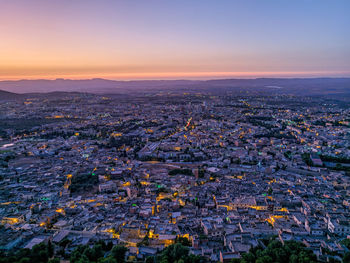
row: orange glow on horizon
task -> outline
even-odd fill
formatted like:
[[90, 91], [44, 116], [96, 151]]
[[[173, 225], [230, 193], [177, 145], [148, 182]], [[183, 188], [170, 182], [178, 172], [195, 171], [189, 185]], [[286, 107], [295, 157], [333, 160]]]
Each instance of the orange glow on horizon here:
[[47, 1], [41, 0], [14, 0], [1, 2], [0, 15], [0, 80], [43, 79], [82, 79], [101, 78], [114, 80], [187, 79], [253, 78], [266, 77], [292, 78], [327, 77], [350, 77], [349, 40], [348, 33], [349, 21], [348, 17], [349, 1], [332, 1], [332, 5], [325, 4], [315, 5], [310, 1], [289, 1], [288, 8], [277, 1], [226, 1], [184, 1], [140, 1], [139, 5], [131, 1], [82, 1], [60, 0]]
[[255, 72], [159, 72], [121, 73], [95, 73], [79, 74], [73, 73], [51, 74], [33, 74], [3, 75], [5, 76], [0, 75], [0, 81], [28, 79], [32, 80], [35, 79], [55, 79], [59, 78], [68, 79], [79, 79], [102, 78], [116, 80], [143, 80], [158, 79], [205, 79], [228, 78], [248, 78], [271, 77], [284, 77], [288, 78], [297, 77], [323, 77], [336, 76], [341, 77], [350, 75], [350, 71], [283, 71], [279, 72], [273, 71], [266, 71], [264, 72], [259, 71]]

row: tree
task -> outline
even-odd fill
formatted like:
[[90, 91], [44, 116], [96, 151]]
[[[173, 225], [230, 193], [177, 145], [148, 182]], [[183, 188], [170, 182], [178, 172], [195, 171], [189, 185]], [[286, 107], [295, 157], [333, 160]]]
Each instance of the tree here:
[[42, 263], [47, 263], [49, 258], [49, 255], [47, 247], [45, 243], [41, 243], [34, 246], [33, 247], [31, 253], [31, 258], [33, 262]]
[[271, 262], [280, 263], [295, 263], [318, 262], [316, 257], [311, 250], [307, 250], [303, 244], [295, 241], [286, 241], [283, 245], [280, 241], [273, 239], [269, 240], [262, 240], [267, 247], [264, 249], [260, 247], [252, 248], [249, 253], [243, 254], [242, 257], [241, 263], [267, 263]]
[[145, 263], [155, 263], [155, 257], [154, 256], [150, 256], [146, 258]]
[[163, 250], [159, 256], [159, 261], [161, 262], [165, 261], [164, 262], [174, 263], [181, 259], [185, 259], [187, 256], [188, 258], [189, 248], [186, 247], [179, 243], [177, 243], [169, 246]]
[[256, 258], [254, 254], [255, 253], [246, 253], [248, 254], [243, 254], [243, 255], [242, 257], [245, 262], [250, 263], [255, 263]]
[[177, 237], [176, 239], [176, 243], [179, 243], [183, 245], [183, 246], [187, 246], [187, 247], [191, 246], [191, 242], [187, 239], [189, 238], [183, 237]]
[[265, 255], [266, 256], [261, 257], [256, 260], [256, 263], [273, 263], [273, 259], [269, 256]]
[[340, 243], [347, 247], [349, 250], [350, 248], [350, 239], [345, 239], [340, 242]]
[[344, 256], [342, 260], [343, 260], [344, 263], [350, 263], [350, 252], [347, 252]]
[[83, 253], [88, 246], [79, 245], [79, 246], [75, 248], [71, 254], [70, 258], [70, 262], [72, 263], [79, 262], [80, 258], [82, 257]]
[[117, 263], [116, 259], [110, 256], [106, 258], [98, 258], [100, 259], [96, 262], [101, 263]]
[[289, 259], [289, 262], [292, 263], [298, 263], [298, 256], [296, 254], [292, 254]]
[[273, 190], [270, 186], [267, 192], [270, 196], [271, 195], [273, 191]]
[[71, 240], [70, 240], [66, 238], [65, 238], [59, 242], [59, 246], [62, 246], [64, 249], [70, 242], [71, 244]]
[[54, 253], [54, 247], [51, 241], [49, 239], [47, 247], [49, 258], [53, 257]]
[[84, 251], [82, 256], [86, 256], [89, 260], [90, 261], [95, 261], [94, 252], [94, 250], [92, 248], [86, 247]]
[[123, 246], [118, 245], [114, 247], [113, 247], [111, 252], [114, 259], [116, 259], [117, 263], [124, 263], [125, 261], [125, 257], [126, 253], [128, 250], [127, 248]]
[[79, 263], [89, 263], [90, 262], [87, 256], [85, 255], [81, 255], [81, 256], [78, 261], [75, 262]]
[[103, 250], [110, 251], [113, 247], [113, 242], [109, 241], [107, 244], [105, 249]]
[[288, 256], [286, 250], [282, 248], [277, 248], [273, 250], [273, 258], [278, 262], [283, 262], [288, 259]]
[[29, 249], [20, 249], [16, 255], [18, 258], [30, 258], [31, 254], [31, 250]]
[[104, 256], [104, 250], [102, 244], [97, 244], [93, 246], [91, 258], [92, 261], [96, 261], [100, 258]]

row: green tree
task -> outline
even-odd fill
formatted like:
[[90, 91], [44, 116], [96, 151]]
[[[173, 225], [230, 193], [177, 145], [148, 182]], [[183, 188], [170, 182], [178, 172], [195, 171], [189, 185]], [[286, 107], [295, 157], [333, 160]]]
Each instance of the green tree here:
[[155, 257], [151, 256], [149, 256], [148, 258], [147, 256], [145, 263], [155, 263]]
[[117, 263], [117, 260], [111, 256], [110, 256], [106, 258], [99, 258], [97, 262], [100, 263]]
[[350, 239], [345, 239], [340, 242], [340, 243], [347, 247], [349, 250], [350, 248]]
[[49, 258], [49, 253], [47, 247], [48, 246], [44, 243], [41, 243], [34, 246], [33, 247], [31, 253], [31, 258], [33, 262], [40, 263], [47, 263]]
[[128, 250], [127, 248], [123, 246], [118, 245], [114, 247], [113, 246], [111, 253], [114, 259], [116, 259], [117, 263], [124, 263], [125, 261], [125, 257], [126, 253]]
[[273, 193], [273, 189], [270, 187], [269, 186], [267, 193], [270, 195]]
[[89, 260], [90, 261], [95, 261], [94, 252], [94, 250], [92, 248], [89, 247], [85, 248], [85, 249], [82, 256], [86, 256]]
[[81, 255], [81, 256], [78, 261], [75, 262], [79, 263], [89, 263], [90, 262], [89, 258], [85, 255]]
[[265, 255], [266, 256], [261, 257], [256, 260], [256, 263], [273, 263], [273, 259], [269, 256]]
[[347, 252], [344, 256], [342, 260], [343, 260], [343, 263], [350, 263], [350, 252]]
[[187, 247], [191, 246], [191, 242], [187, 239], [189, 238], [183, 237], [179, 237], [177, 238], [176, 239], [176, 243], [179, 243], [183, 245], [184, 246], [189, 246]]
[[79, 246], [74, 249], [71, 254], [70, 258], [70, 262], [73, 263], [79, 262], [79, 261], [83, 254], [86, 248], [88, 248], [88, 246], [79, 245]]
[[107, 251], [104, 249], [103, 248], [102, 244], [98, 244], [93, 247], [92, 260], [95, 261], [96, 261], [100, 258], [104, 256], [104, 251]]
[[295, 241], [287, 241], [283, 244], [277, 240], [272, 239], [268, 240], [262, 240], [266, 246], [265, 250], [260, 247], [252, 248], [249, 253], [243, 254], [242, 257], [241, 263], [266, 263], [270, 262], [281, 263], [295, 263], [314, 262], [318, 262], [316, 257], [311, 250], [307, 250], [303, 244]]
[[243, 255], [242, 257], [245, 262], [250, 263], [255, 263], [256, 259], [255, 255], [252, 253], [246, 253], [248, 254], [243, 254]]
[[162, 251], [159, 257], [159, 261], [161, 262], [165, 261], [171, 263], [177, 262], [177, 261], [181, 259], [186, 259], [184, 258], [188, 257], [189, 252], [189, 248], [182, 245], [183, 244], [177, 243], [173, 245], [171, 245], [169, 246]]
[[292, 254], [289, 259], [289, 263], [298, 263], [298, 256], [296, 254]]
[[113, 247], [113, 242], [109, 241], [106, 245], [106, 248], [103, 250], [107, 251], [110, 251]]
[[49, 258], [53, 257], [54, 253], [54, 247], [51, 241], [49, 239], [47, 247]]
[[21, 249], [17, 252], [16, 256], [19, 258], [27, 258], [25, 257], [30, 258], [31, 256], [31, 250], [29, 249]]

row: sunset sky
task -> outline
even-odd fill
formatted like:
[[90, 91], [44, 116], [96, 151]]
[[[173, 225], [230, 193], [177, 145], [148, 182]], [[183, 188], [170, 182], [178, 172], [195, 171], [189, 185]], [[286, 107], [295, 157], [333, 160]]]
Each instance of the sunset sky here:
[[142, 0], [0, 0], [0, 80], [20, 79], [57, 78], [94, 78], [98, 77], [112, 79], [154, 79], [250, 77], [302, 77], [325, 76], [350, 76], [350, 1], [330, 0], [265, 0]]

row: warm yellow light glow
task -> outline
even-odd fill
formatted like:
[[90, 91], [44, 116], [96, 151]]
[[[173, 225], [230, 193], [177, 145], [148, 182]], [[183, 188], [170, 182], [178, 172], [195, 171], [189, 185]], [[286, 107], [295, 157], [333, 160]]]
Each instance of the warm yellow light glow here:
[[111, 133], [111, 136], [115, 137], [119, 137], [122, 136], [122, 133], [113, 133], [115, 132]]
[[265, 220], [268, 222], [273, 226], [274, 226], [274, 224], [276, 221], [276, 219], [286, 218], [286, 216], [278, 215], [271, 215], [270, 217]]
[[123, 182], [122, 187], [127, 187], [131, 185], [131, 183], [129, 181], [124, 183]]
[[19, 218], [13, 217], [4, 217], [1, 222], [3, 224], [8, 224], [12, 225], [16, 224], [20, 222]]
[[64, 214], [64, 212], [65, 212], [63, 208], [60, 208], [56, 209], [56, 212], [59, 213]]
[[0, 205], [4, 205], [17, 204], [22, 203], [19, 201], [16, 201], [12, 202], [6, 202], [0, 203]]

